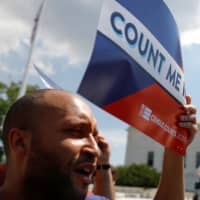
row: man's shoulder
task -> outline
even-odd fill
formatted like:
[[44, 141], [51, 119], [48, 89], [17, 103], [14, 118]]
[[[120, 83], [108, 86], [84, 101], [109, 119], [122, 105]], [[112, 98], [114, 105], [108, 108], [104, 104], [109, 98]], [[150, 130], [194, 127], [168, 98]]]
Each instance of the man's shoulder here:
[[96, 195], [91, 195], [89, 196], [88, 196], [84, 199], [87, 200], [110, 200], [105, 197]]

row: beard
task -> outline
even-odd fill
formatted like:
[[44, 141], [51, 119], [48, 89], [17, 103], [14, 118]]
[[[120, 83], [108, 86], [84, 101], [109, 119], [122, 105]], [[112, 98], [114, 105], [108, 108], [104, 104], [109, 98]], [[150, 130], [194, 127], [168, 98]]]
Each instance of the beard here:
[[[69, 162], [64, 165], [62, 164], [66, 161], [62, 162], [54, 152], [46, 152], [40, 148], [39, 149], [37, 143], [37, 149], [33, 148], [28, 161], [26, 170], [24, 178], [24, 189], [25, 199], [33, 200], [37, 199], [38, 200], [64, 200], [68, 199], [79, 200], [84, 200], [87, 193], [80, 189], [74, 184], [70, 178], [70, 167], [73, 162]], [[63, 170], [63, 166], [65, 166]]]

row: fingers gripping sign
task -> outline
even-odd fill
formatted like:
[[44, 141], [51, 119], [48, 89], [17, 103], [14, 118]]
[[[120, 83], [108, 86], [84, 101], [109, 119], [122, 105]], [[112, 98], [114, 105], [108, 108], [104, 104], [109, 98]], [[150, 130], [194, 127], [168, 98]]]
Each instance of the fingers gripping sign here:
[[180, 116], [179, 121], [179, 127], [180, 127], [184, 128], [188, 130], [188, 143], [190, 143], [192, 142], [195, 135], [198, 130], [197, 116], [196, 115], [197, 111], [195, 106], [191, 104], [191, 98], [190, 96], [186, 96], [186, 106], [185, 104], [183, 108], [183, 112]]

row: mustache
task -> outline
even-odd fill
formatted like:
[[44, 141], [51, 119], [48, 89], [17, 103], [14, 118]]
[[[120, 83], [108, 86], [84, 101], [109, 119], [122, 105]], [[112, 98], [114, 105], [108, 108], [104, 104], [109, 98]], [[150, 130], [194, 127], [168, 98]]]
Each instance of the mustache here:
[[85, 152], [81, 154], [77, 162], [77, 164], [84, 163], [84, 162], [91, 163], [93, 164], [97, 162], [97, 158], [94, 154], [87, 152]]

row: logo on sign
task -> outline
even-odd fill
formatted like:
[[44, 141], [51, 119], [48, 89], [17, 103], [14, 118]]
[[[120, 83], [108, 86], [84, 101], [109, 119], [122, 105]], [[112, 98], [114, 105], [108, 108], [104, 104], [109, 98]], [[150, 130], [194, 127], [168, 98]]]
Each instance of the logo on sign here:
[[141, 105], [140, 116], [142, 117], [146, 120], [149, 121], [152, 113], [152, 110], [143, 104]]
[[168, 125], [168, 124], [163, 121], [158, 117], [154, 114], [153, 115], [153, 111], [150, 108], [143, 104], [142, 103], [141, 108], [139, 114], [141, 117], [147, 121], [150, 121], [161, 128], [168, 133], [173, 136], [177, 136], [176, 130], [175, 130]]

